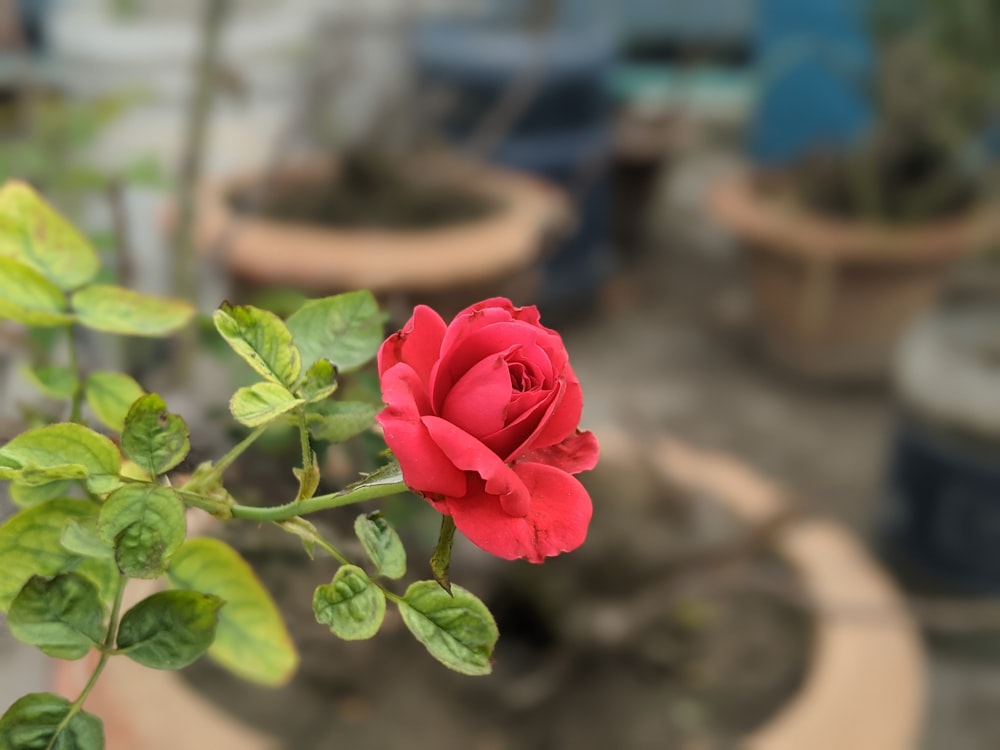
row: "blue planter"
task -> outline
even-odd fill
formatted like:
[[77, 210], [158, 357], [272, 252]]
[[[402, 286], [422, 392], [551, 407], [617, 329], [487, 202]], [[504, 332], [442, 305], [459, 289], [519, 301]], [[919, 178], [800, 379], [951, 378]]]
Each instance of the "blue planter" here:
[[749, 134], [751, 156], [760, 163], [777, 164], [788, 162], [813, 149], [843, 148], [852, 144], [864, 133], [871, 121], [871, 111], [866, 96], [867, 80], [873, 64], [873, 51], [865, 30], [864, 3], [857, 0], [760, 0], [755, 47], [760, 85], [760, 92]]
[[466, 136], [495, 105], [514, 80], [537, 65], [541, 73], [537, 89], [529, 104], [513, 126], [511, 135], [542, 135], [580, 129], [607, 120], [608, 107], [604, 81], [615, 55], [613, 39], [601, 30], [561, 28], [541, 36], [482, 25], [434, 24], [420, 29], [415, 35], [413, 47], [418, 73], [424, 85], [449, 91], [449, 105], [444, 127], [457, 138]]
[[905, 417], [900, 422], [894, 439], [889, 478], [893, 514], [887, 528], [888, 552], [919, 585], [975, 593], [1000, 593], [1000, 446], [990, 446], [969, 438], [946, 433], [915, 418]]
[[606, 166], [610, 143], [610, 108], [605, 83], [614, 59], [613, 37], [602, 29], [563, 27], [541, 36], [500, 28], [451, 24], [421, 28], [413, 43], [416, 63], [423, 86], [432, 90], [444, 88], [449, 92], [449, 107], [443, 124], [445, 133], [461, 145], [525, 69], [543, 61], [537, 90], [527, 106], [487, 157], [496, 163], [542, 176], [569, 190], [578, 219], [575, 231], [542, 267], [543, 280], [539, 303], [553, 314], [589, 305], [610, 269], [609, 181]]

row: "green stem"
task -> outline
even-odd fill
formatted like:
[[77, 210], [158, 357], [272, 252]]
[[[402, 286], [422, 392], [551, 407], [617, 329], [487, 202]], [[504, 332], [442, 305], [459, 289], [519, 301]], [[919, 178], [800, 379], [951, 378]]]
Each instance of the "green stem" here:
[[67, 335], [68, 350], [70, 363], [70, 367], [76, 380], [76, 386], [72, 395], [70, 419], [71, 422], [82, 424], [82, 404], [84, 393], [83, 377], [79, 365], [79, 361], [75, 339], [73, 324], [69, 324], [65, 328]]
[[303, 471], [309, 471], [313, 465], [313, 456], [310, 444], [306, 419], [306, 414], [305, 409], [300, 407], [298, 410], [300, 441], [302, 456], [302, 467]]
[[186, 491], [197, 494], [200, 487], [217, 482], [232, 463], [256, 441], [267, 429], [267, 424], [254, 430], [213, 465], [211, 470], [208, 474], [200, 476], [196, 475], [187, 482], [177, 489], [182, 492]]
[[117, 636], [118, 623], [123, 600], [126, 578], [120, 575], [117, 581], [115, 596], [109, 621], [107, 633], [104, 641], [100, 648], [101, 656], [91, 675], [79, 696], [71, 703], [66, 715], [58, 725], [45, 750], [53, 750], [60, 736], [74, 716], [82, 709], [84, 703], [96, 684], [114, 651], [113, 647]]
[[369, 500], [403, 493], [408, 489], [403, 481], [367, 485], [363, 484], [334, 493], [291, 502], [280, 506], [262, 507], [245, 506], [237, 504], [232, 507], [232, 517], [262, 522], [282, 521], [320, 511], [349, 505]]
[[[352, 565], [351, 561], [330, 543], [317, 533], [309, 535], [310, 542], [311, 541], [325, 550], [340, 563], [344, 565]], [[403, 599], [385, 587], [374, 579], [370, 579], [374, 585], [380, 589], [387, 599], [397, 604], [401, 603]]]

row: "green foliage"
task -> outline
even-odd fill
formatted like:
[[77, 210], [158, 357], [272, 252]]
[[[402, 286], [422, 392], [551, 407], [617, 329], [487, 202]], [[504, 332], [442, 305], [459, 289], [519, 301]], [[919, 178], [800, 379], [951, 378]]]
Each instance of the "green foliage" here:
[[[33, 189], [25, 183], [11, 180], [0, 189], [0, 258], [11, 259], [29, 267], [64, 291], [76, 289], [90, 282], [100, 268], [97, 253], [86, 239], [69, 222], [37, 195]], [[0, 272], [0, 279], [7, 274]]]
[[303, 365], [308, 368], [321, 359], [328, 359], [340, 372], [349, 372], [366, 364], [375, 356], [383, 339], [382, 315], [373, 294], [366, 291], [357, 291], [307, 302], [288, 318], [287, 325], [301, 354]]
[[241, 357], [259, 374], [273, 383], [292, 388], [297, 380], [301, 370], [301, 358], [298, 349], [293, 345], [291, 333], [283, 321], [274, 314], [251, 306], [234, 306], [224, 303], [213, 315], [216, 328], [237, 354]]
[[8, 612], [8, 625], [12, 634], [20, 641], [36, 646], [49, 656], [64, 659], [77, 659], [83, 657], [92, 648], [100, 644], [104, 635], [105, 609], [95, 585], [87, 579], [73, 572], [49, 578], [32, 576], [14, 599]]
[[0, 719], [0, 750], [101, 750], [104, 746], [103, 726], [98, 718], [86, 712], [73, 709], [69, 700], [50, 693], [32, 693], [17, 700]]
[[313, 363], [307, 370], [297, 391], [304, 400], [311, 403], [321, 401], [333, 394], [337, 387], [337, 370], [329, 360], [321, 359]]
[[214, 594], [227, 602], [220, 613], [216, 639], [209, 652], [210, 656], [221, 665], [244, 679], [264, 685], [281, 685], [291, 678], [298, 664], [298, 654], [276, 605], [247, 562], [232, 548], [219, 540], [206, 538], [188, 541], [174, 556], [168, 571], [169, 581], [175, 586]]
[[380, 512], [359, 515], [354, 523], [355, 532], [366, 552], [380, 574], [392, 579], [402, 578], [406, 572], [406, 553], [399, 535]]
[[[395, 460], [338, 492], [320, 495], [320, 453], [310, 441], [341, 442], [371, 429], [379, 407], [377, 390], [338, 400], [339, 375], [371, 363], [382, 341], [382, 315], [371, 293], [355, 292], [304, 302], [286, 321], [258, 307], [223, 304], [212, 318], [218, 333], [261, 379], [236, 391], [229, 403], [234, 420], [254, 430], [218, 460], [202, 462], [186, 479], [175, 472], [192, 450], [188, 425], [157, 395], [123, 372], [82, 370], [74, 336], [76, 325], [121, 336], [166, 336], [188, 323], [195, 311], [186, 301], [155, 298], [103, 282], [97, 255], [88, 241], [27, 185], [11, 182], [0, 190], [0, 316], [46, 333], [47, 349], [61, 336], [69, 339], [69, 366], [44, 362], [25, 370], [30, 381], [48, 398], [69, 401], [69, 420], [28, 429], [0, 447], [0, 481], [10, 482], [10, 497], [23, 508], [0, 526], [0, 607], [14, 636], [56, 658], [78, 659], [95, 647], [102, 653], [96, 671], [119, 654], [155, 669], [180, 669], [206, 653], [238, 676], [269, 687], [289, 681], [300, 657], [272, 597], [237, 550], [216, 539], [186, 540], [188, 508], [198, 508], [224, 520], [271, 522], [302, 538], [310, 555], [318, 548], [342, 563], [330, 583], [316, 588], [313, 603], [316, 619], [344, 640], [371, 639], [381, 627], [388, 600], [398, 604], [407, 628], [446, 666], [468, 674], [488, 673], [497, 628], [481, 601], [456, 586], [453, 598], [431, 581], [413, 584], [401, 598], [382, 585], [405, 576], [408, 556], [399, 535], [378, 511], [357, 516], [353, 528], [373, 567], [370, 575], [335, 548], [303, 515], [407, 491]], [[93, 678], [75, 704], [50, 694], [27, 695], [0, 718], [0, 748], [95, 749], [104, 746], [101, 722], [80, 710]], [[298, 429], [302, 464], [291, 468], [299, 483], [297, 495], [266, 507], [241, 505], [225, 485], [230, 465], [274, 423]], [[165, 577], [172, 588], [150, 596], [121, 614], [126, 580]], [[118, 443], [83, 424], [83, 405], [102, 426], [121, 434]]]
[[65, 296], [59, 287], [37, 270], [14, 259], [0, 256], [0, 318], [5, 318], [21, 324], [40, 327], [49, 326], [61, 326], [73, 322], [74, 316], [68, 312], [68, 304]]
[[128, 484], [109, 495], [100, 511], [97, 527], [98, 536], [102, 544], [114, 547], [116, 563], [123, 574], [133, 578], [157, 578], [166, 571], [167, 563], [184, 542], [186, 529], [184, 505], [172, 489], [152, 484]]
[[36, 368], [24, 368], [24, 372], [32, 383], [48, 397], [56, 399], [69, 399], [74, 395], [79, 384], [75, 374], [70, 368], [59, 366], [45, 366]]
[[373, 637], [378, 631], [383, 621], [386, 609], [386, 601], [383, 592], [372, 582], [361, 568], [353, 565], [343, 565], [338, 570], [330, 584], [318, 586], [314, 593], [313, 608], [317, 621], [329, 627], [332, 633], [345, 640], [361, 640]]
[[186, 456], [190, 449], [188, 426], [180, 416], [168, 412], [162, 398], [156, 394], [147, 394], [134, 401], [125, 418], [121, 439], [122, 450], [128, 458], [152, 476], [164, 473], [177, 466]]
[[0, 465], [12, 466], [23, 470], [27, 467], [42, 468], [75, 465], [84, 467], [88, 489], [97, 494], [105, 494], [118, 486], [121, 461], [118, 449], [111, 440], [79, 424], [62, 423], [36, 428], [20, 434], [0, 448]]
[[126, 417], [132, 404], [145, 393], [141, 385], [128, 375], [115, 372], [94, 372], [87, 377], [84, 387], [85, 399], [92, 412], [105, 426], [117, 432], [123, 432]]
[[82, 500], [57, 499], [22, 510], [7, 520], [0, 529], [0, 610], [7, 611], [12, 601], [29, 579], [36, 575], [49, 577], [72, 569], [96, 583], [105, 600], [112, 578], [118, 576], [113, 562], [94, 558], [84, 558], [62, 546], [61, 538], [70, 522], [95, 518], [98, 512], [98, 505]]
[[70, 300], [80, 324], [96, 330], [116, 334], [149, 337], [162, 337], [175, 332], [189, 323], [194, 316], [195, 310], [191, 304], [182, 300], [153, 297], [121, 287], [110, 285], [93, 285], [84, 288], [74, 294]]
[[154, 594], [141, 601], [123, 615], [117, 634], [117, 648], [136, 662], [155, 669], [175, 670], [187, 666], [207, 651], [215, 636], [219, 610], [225, 602], [219, 597], [194, 591], [174, 590]]
[[371, 428], [374, 424], [379, 408], [371, 403], [327, 400], [307, 405], [305, 412], [307, 428], [315, 439], [328, 442], [343, 442]]
[[445, 591], [434, 581], [418, 581], [408, 588], [399, 606], [404, 623], [418, 641], [424, 645], [432, 656], [449, 668], [467, 675], [485, 675], [492, 671], [492, 653], [499, 634], [494, 619], [485, 605], [471, 593], [459, 586], [452, 586], [452, 594]]
[[260, 382], [253, 385], [238, 389], [230, 401], [230, 410], [234, 418], [245, 426], [254, 427], [267, 424], [305, 402], [301, 399], [296, 397], [283, 385], [272, 382]]

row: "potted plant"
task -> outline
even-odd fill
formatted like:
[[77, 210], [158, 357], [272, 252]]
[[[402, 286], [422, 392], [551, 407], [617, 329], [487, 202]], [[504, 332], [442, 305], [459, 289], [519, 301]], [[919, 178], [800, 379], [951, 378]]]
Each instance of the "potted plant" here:
[[996, 28], [1000, 28], [995, 5], [978, 4], [979, 18], [971, 23], [953, 3], [934, 1], [913, 7], [877, 2], [871, 11], [877, 57], [869, 88], [874, 117], [865, 135], [846, 152], [808, 155], [784, 170], [735, 175], [722, 181], [710, 195], [709, 211], [748, 245], [748, 276], [762, 344], [772, 357], [801, 373], [822, 378], [868, 378], [884, 374], [889, 352], [901, 329], [939, 293], [947, 269], [959, 258], [989, 247], [1000, 235], [1000, 217], [990, 191], [991, 160], [986, 149], [986, 135], [996, 123]]

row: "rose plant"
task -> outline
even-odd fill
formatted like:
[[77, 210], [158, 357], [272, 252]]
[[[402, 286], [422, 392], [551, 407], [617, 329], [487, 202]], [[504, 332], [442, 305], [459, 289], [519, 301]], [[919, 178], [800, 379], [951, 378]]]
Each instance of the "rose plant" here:
[[[217, 332], [260, 378], [233, 393], [228, 409], [248, 434], [220, 458], [189, 466], [191, 437], [185, 420], [124, 372], [85, 371], [77, 354], [79, 328], [126, 336], [166, 337], [191, 322], [195, 310], [183, 300], [156, 298], [97, 281], [98, 256], [80, 233], [24, 183], [10, 182], [0, 189], [0, 320], [64, 332], [68, 363], [27, 368], [27, 376], [45, 395], [65, 405], [63, 420], [31, 427], [0, 446], [0, 475], [19, 510], [0, 526], [0, 607], [12, 635], [57, 659], [80, 659], [95, 649], [99, 655], [90, 681], [74, 700], [46, 692], [24, 695], [0, 719], [0, 749], [93, 750], [104, 746], [103, 723], [82, 706], [110, 658], [123, 657], [155, 669], [180, 669], [205, 654], [246, 679], [274, 686], [290, 679], [299, 657], [271, 597], [236, 550], [216, 538], [187, 538], [190, 513], [206, 512], [220, 520], [273, 524], [301, 538], [308, 555], [331, 557], [338, 566], [330, 581], [313, 592], [316, 619], [346, 641], [374, 637], [390, 604], [397, 607], [406, 626], [431, 655], [450, 668], [469, 675], [489, 674], [498, 633], [493, 617], [479, 598], [449, 580], [451, 546], [456, 528], [489, 554], [538, 562], [582, 544], [591, 516], [590, 497], [573, 475], [594, 466], [599, 451], [593, 435], [579, 430], [582, 394], [558, 334], [542, 326], [537, 311], [493, 298], [462, 311], [449, 326], [431, 309], [419, 306], [403, 329], [383, 342], [382, 315], [372, 295], [361, 291], [308, 301], [285, 320], [261, 308], [223, 304], [212, 316]], [[398, 534], [378, 511], [357, 515], [353, 529], [368, 559], [352, 561], [305, 517], [312, 513], [409, 491], [421, 496], [442, 514], [441, 536], [429, 562], [433, 580], [414, 580], [402, 591], [394, 590], [407, 575], [407, 555]], [[292, 425], [300, 435], [301, 465], [293, 468], [299, 489], [286, 503], [264, 506], [242, 504], [226, 487], [226, 470], [274, 425]], [[318, 494], [321, 480], [316, 445], [349, 439], [374, 427], [377, 418], [391, 452], [384, 466], [337, 492]], [[384, 405], [342, 399], [338, 379], [377, 357]], [[127, 609], [123, 604], [125, 587], [132, 579], [159, 579], [163, 587]]]

